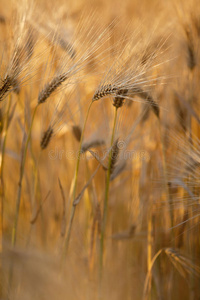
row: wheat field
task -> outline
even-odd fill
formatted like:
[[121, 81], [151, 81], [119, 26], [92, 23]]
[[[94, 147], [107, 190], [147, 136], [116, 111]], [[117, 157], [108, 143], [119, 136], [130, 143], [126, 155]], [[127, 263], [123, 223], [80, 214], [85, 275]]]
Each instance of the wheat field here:
[[200, 134], [199, 128], [200, 122], [200, 8], [198, 0], [161, 0], [144, 1], [132, 0], [66, 0], [49, 1], [25, 0], [0, 0], [0, 7], [0, 234], [0, 299], [5, 300], [52, 300], [56, 299], [105, 300], [155, 300], [200, 300]]

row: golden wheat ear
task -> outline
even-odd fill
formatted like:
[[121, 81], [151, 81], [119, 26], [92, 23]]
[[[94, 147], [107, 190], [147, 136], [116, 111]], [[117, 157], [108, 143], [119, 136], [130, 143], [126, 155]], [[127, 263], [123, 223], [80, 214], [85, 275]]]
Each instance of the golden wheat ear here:
[[[50, 27], [48, 34], [46, 32], [46, 38], [51, 40], [55, 55], [50, 63], [48, 61], [45, 69], [46, 77], [48, 78], [38, 94], [38, 104], [44, 103], [52, 94], [73, 84], [77, 84], [84, 79], [88, 74], [84, 71], [94, 56], [96, 58], [105, 54], [104, 45], [107, 41], [109, 36], [109, 26], [105, 28], [97, 23], [94, 17], [91, 19], [81, 20], [71, 35], [71, 39], [66, 41], [62, 35], [61, 29], [59, 26], [55, 26], [56, 30]], [[56, 56], [59, 49], [56, 47], [57, 43], [62, 45], [69, 46], [69, 49]], [[35, 22], [35, 26], [40, 33], [41, 30]], [[56, 65], [56, 69], [52, 72], [52, 66]], [[45, 33], [47, 30], [48, 26], [46, 26]]]
[[46, 84], [42, 90], [40, 92], [38, 96], [38, 104], [42, 104], [43, 103], [49, 98], [52, 93], [56, 91], [57, 88], [61, 86], [62, 83], [66, 81], [68, 77], [67, 74], [61, 74], [59, 75], [54, 77], [50, 82]]
[[150, 106], [156, 117], [160, 118], [160, 109], [158, 104], [152, 96], [152, 88], [157, 85], [160, 80], [161, 84], [165, 76], [161, 76], [162, 69], [160, 65], [164, 64], [161, 58], [164, 45], [166, 41], [158, 41], [158, 45], [150, 48], [152, 51], [150, 54], [145, 45], [140, 45], [141, 48], [137, 48], [133, 42], [134, 38], [132, 36], [130, 40], [125, 42], [125, 45], [121, 52], [114, 57], [114, 61], [111, 62], [110, 65], [105, 72], [99, 85], [94, 93], [92, 100], [96, 101], [106, 97], [111, 97], [113, 100], [113, 106], [117, 108], [117, 109], [123, 106], [125, 100], [128, 101], [138, 101], [135, 96], [139, 97], [141, 102]]
[[41, 52], [45, 52], [38, 49], [38, 57], [34, 53], [38, 40], [38, 36], [35, 31], [30, 24], [29, 19], [31, 17], [32, 11], [31, 4], [28, 9], [25, 4], [25, 7], [21, 7], [21, 6], [16, 9], [16, 14], [15, 18], [13, 17], [8, 25], [8, 30], [10, 30], [12, 38], [9, 41], [9, 49], [6, 48], [6, 41], [5, 44], [6, 51], [5, 56], [7, 56], [7, 63], [3, 65], [4, 72], [3, 70], [4, 75], [2, 77], [4, 78], [0, 88], [0, 102], [5, 98], [7, 94], [13, 90], [17, 94], [19, 94], [22, 85], [26, 83], [30, 77], [34, 76], [39, 63], [38, 59], [39, 56], [41, 60]]

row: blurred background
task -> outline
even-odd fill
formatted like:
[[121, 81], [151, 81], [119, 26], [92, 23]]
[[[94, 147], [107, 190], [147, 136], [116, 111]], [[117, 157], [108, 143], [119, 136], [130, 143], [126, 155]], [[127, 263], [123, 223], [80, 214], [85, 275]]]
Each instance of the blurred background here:
[[[156, 299], [193, 300], [200, 299], [199, 276], [200, 272], [199, 175], [200, 154], [199, 149], [199, 91], [200, 68], [199, 63], [200, 21], [200, 10], [198, 1], [117, 0], [35, 1], [23, 0], [19, 2], [0, 0], [0, 102], [1, 190], [1, 279], [0, 287], [1, 299]], [[107, 212], [105, 217], [105, 196], [108, 161], [115, 111], [113, 104], [116, 94], [107, 90], [111, 87], [126, 89], [123, 106], [118, 109], [114, 140], [117, 146], [117, 153], [112, 165]], [[81, 138], [84, 127], [83, 141], [75, 195], [74, 196], [75, 173]], [[93, 103], [86, 122], [87, 111], [95, 94], [100, 98]], [[73, 205], [75, 197], [79, 196], [77, 206]], [[102, 232], [104, 244], [102, 249]]]

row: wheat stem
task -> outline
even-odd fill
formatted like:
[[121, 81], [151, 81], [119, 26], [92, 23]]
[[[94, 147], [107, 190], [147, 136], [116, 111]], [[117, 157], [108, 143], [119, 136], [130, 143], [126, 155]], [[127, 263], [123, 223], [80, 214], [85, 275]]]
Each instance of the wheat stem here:
[[[31, 136], [31, 132], [33, 125], [33, 123], [38, 106], [37, 104], [36, 106], [33, 113], [33, 114], [30, 127], [28, 133], [28, 134], [24, 148], [22, 148], [22, 153], [20, 169], [20, 175], [18, 185], [17, 198], [16, 202], [16, 206], [14, 222], [12, 230], [12, 246], [14, 247], [16, 243], [17, 234], [17, 230], [19, 215], [19, 213], [21, 198], [22, 182], [23, 178], [25, 165], [27, 150], [28, 150], [28, 146]], [[13, 263], [11, 263], [9, 271], [8, 288], [9, 291], [11, 288], [13, 276]]]
[[5, 159], [4, 158], [5, 154], [5, 150], [6, 146], [7, 136], [9, 124], [9, 117], [11, 105], [11, 99], [12, 97], [10, 93], [8, 103], [8, 107], [6, 116], [6, 120], [5, 133], [2, 147], [1, 168], [0, 174], [1, 182], [1, 226], [1, 234], [0, 232], [1, 238], [1, 243], [0, 247], [3, 248], [3, 226], [4, 208], [4, 195], [5, 197], [4, 184], [3, 174], [4, 168], [4, 163]]
[[[74, 179], [73, 198], [72, 204], [73, 203], [76, 197], [76, 193], [78, 176], [80, 161], [80, 156], [81, 158], [83, 140], [85, 131], [86, 125], [91, 107], [92, 107], [93, 101], [91, 101], [89, 106], [87, 112], [83, 127], [80, 140], [78, 155], [77, 159], [75, 172]], [[63, 254], [63, 259], [65, 259], [68, 250], [71, 234], [72, 226], [76, 208], [77, 207], [73, 205], [72, 207], [69, 224], [68, 230], [66, 238], [64, 245]]]
[[[103, 254], [104, 246], [105, 232], [107, 216], [108, 208], [109, 191], [110, 181], [111, 172], [112, 154], [113, 152], [112, 147], [109, 155], [108, 168], [106, 178], [105, 196], [104, 201], [103, 217], [102, 224], [101, 236], [100, 249], [100, 280], [102, 276], [103, 260]], [[112, 146], [114, 141], [114, 138], [116, 126], [117, 116], [118, 109], [116, 106], [115, 111], [114, 119], [111, 140], [111, 148]]]
[[20, 169], [20, 176], [18, 184], [18, 190], [17, 194], [16, 207], [14, 223], [12, 233], [12, 246], [15, 246], [16, 242], [17, 229], [19, 216], [19, 212], [21, 197], [22, 183], [24, 172], [25, 165], [28, 146], [30, 140], [31, 134], [32, 129], [34, 120], [38, 106], [37, 104], [36, 106], [33, 113], [33, 114], [30, 127], [28, 133], [24, 149], [22, 151], [22, 157]]

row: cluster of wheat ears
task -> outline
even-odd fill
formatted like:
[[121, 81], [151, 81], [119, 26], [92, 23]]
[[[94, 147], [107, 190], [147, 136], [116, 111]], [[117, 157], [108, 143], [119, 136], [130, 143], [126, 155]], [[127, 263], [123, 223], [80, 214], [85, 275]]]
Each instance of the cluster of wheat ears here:
[[199, 89], [200, 75], [200, 11], [197, 1], [156, 1], [116, 1], [58, 1], [50, 3], [24, 0], [17, 4], [10, 0], [0, 2], [0, 149], [0, 258], [0, 299], [187, 299], [194, 300], [200, 297], [199, 277], [200, 273], [200, 174]]

